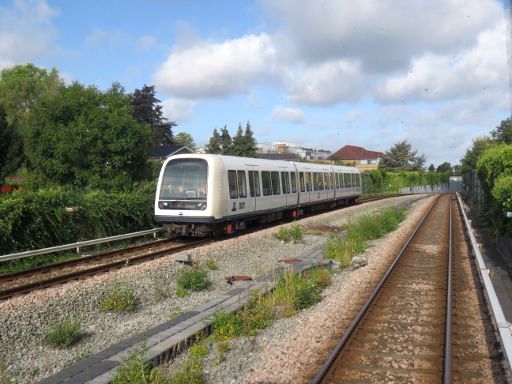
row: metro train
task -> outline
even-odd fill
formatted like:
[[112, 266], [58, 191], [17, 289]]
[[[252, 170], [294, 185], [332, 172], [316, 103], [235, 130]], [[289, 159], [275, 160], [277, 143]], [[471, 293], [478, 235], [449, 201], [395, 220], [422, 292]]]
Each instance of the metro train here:
[[355, 203], [361, 193], [361, 177], [357, 168], [327, 164], [319, 164], [227, 156], [210, 154], [183, 154], [169, 157], [163, 164], [158, 181], [155, 203], [155, 220], [165, 226], [171, 235], [184, 236], [199, 236], [231, 234], [251, 223], [264, 223], [282, 219], [299, 217], [307, 212]]

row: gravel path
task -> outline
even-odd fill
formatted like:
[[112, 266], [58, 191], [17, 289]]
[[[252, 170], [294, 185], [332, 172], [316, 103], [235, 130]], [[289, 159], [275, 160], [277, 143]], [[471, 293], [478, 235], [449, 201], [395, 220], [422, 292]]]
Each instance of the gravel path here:
[[[255, 276], [275, 268], [279, 260], [298, 256], [303, 252], [324, 242], [324, 236], [307, 235], [300, 245], [282, 242], [273, 237], [280, 227], [276, 227], [218, 242], [187, 252], [200, 264], [205, 264], [207, 260], [215, 260], [219, 269], [208, 273], [211, 283], [206, 291], [194, 293], [184, 298], [177, 297], [175, 281], [181, 269], [188, 268], [176, 262], [172, 256], [125, 268], [117, 271], [14, 298], [0, 303], [0, 378], [14, 378], [17, 383], [31, 383], [57, 372], [69, 364], [100, 351], [117, 342], [166, 321], [180, 313], [193, 308], [233, 288], [224, 281], [226, 276], [241, 274]], [[300, 225], [307, 227], [321, 225], [339, 226], [352, 217], [384, 207], [408, 204], [418, 199], [418, 196], [403, 196], [382, 201], [378, 201], [325, 213], [299, 221]], [[127, 282], [135, 287], [138, 299], [136, 311], [121, 314], [99, 311], [98, 301], [103, 291], [115, 281]], [[67, 349], [58, 349], [45, 345], [42, 340], [50, 325], [67, 318], [78, 320], [85, 335], [79, 343]], [[288, 322], [298, 321], [309, 312], [314, 311], [315, 307], [294, 318], [276, 322], [270, 329], [257, 336], [257, 340], [264, 340], [264, 334], [273, 330], [282, 335], [293, 328]], [[338, 274], [333, 285], [327, 292], [334, 291], [347, 272]], [[237, 382], [227, 376], [217, 380], [212, 372], [212, 382]], [[365, 271], [373, 268], [373, 263], [359, 271]], [[226, 371], [221, 367], [229, 365], [223, 363], [216, 368]], [[240, 287], [244, 282], [234, 283]], [[271, 335], [268, 341], [276, 339]], [[265, 344], [258, 341], [257, 345]]]

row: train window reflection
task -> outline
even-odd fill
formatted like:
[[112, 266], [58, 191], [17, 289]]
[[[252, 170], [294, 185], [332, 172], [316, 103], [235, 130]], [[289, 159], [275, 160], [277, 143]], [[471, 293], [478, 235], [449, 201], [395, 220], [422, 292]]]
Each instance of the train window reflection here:
[[228, 182], [229, 188], [230, 198], [238, 198], [237, 180], [236, 171], [232, 170], [228, 170]]
[[238, 194], [240, 198], [246, 198], [247, 196], [247, 189], [246, 182], [245, 171], [238, 171]]
[[206, 161], [201, 159], [176, 159], [170, 161], [165, 168], [161, 186], [160, 195], [160, 200], [205, 200], [207, 195], [207, 182], [208, 166]]

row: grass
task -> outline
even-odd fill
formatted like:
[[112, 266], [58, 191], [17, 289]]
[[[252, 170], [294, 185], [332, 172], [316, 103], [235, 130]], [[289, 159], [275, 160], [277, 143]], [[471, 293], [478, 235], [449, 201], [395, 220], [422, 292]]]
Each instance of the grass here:
[[207, 259], [206, 265], [209, 270], [218, 270], [218, 266], [215, 260], [211, 259], [209, 259], [208, 261]]
[[156, 300], [157, 301], [161, 301], [173, 296], [174, 290], [169, 282], [168, 278], [164, 276], [158, 276], [153, 279], [151, 287], [151, 290]]
[[177, 288], [186, 291], [200, 291], [208, 287], [209, 283], [207, 270], [197, 266], [196, 267], [186, 268], [181, 271], [178, 277], [177, 282]]
[[222, 342], [241, 335], [254, 335], [259, 330], [267, 328], [275, 319], [292, 316], [301, 310], [311, 307], [321, 299], [321, 292], [331, 281], [331, 272], [326, 269], [313, 269], [298, 275], [288, 271], [280, 279], [275, 289], [269, 295], [254, 294], [241, 311], [226, 314], [221, 312], [215, 314], [212, 324], [212, 330], [213, 341]]
[[303, 229], [298, 224], [294, 223], [289, 227], [280, 227], [279, 231], [275, 235], [276, 238], [282, 241], [287, 242], [293, 241], [294, 242], [299, 242], [303, 240]]
[[368, 246], [367, 241], [377, 239], [397, 228], [401, 221], [405, 220], [406, 214], [405, 209], [401, 208], [385, 208], [377, 213], [364, 215], [355, 222], [349, 222], [346, 227], [347, 234], [344, 238], [332, 237], [327, 243], [325, 250], [325, 258], [337, 260], [342, 268], [346, 268], [350, 266], [353, 256], [362, 253]]
[[180, 368], [173, 374], [169, 376], [164, 373], [163, 369], [157, 368], [152, 368], [151, 364], [147, 362], [141, 349], [137, 349], [127, 359], [122, 362], [120, 367], [116, 372], [112, 380], [112, 384], [204, 384], [205, 382], [202, 359], [200, 357], [192, 356], [181, 364]]
[[135, 291], [134, 287], [126, 283], [119, 282], [114, 284], [104, 291], [100, 299], [99, 305], [101, 310], [105, 311], [124, 312], [129, 311], [134, 309], [136, 304], [136, 298]]
[[49, 329], [44, 338], [45, 342], [50, 345], [61, 348], [65, 348], [70, 346], [75, 343], [80, 339], [82, 335], [80, 329], [80, 325], [78, 321], [70, 320], [65, 320], [56, 324], [55, 324]]

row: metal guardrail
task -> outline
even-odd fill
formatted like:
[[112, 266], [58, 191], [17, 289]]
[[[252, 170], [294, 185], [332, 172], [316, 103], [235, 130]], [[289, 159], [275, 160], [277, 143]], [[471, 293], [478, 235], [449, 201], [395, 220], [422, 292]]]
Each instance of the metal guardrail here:
[[77, 242], [69, 244], [34, 250], [10, 254], [0, 256], [0, 262], [5, 261], [25, 258], [27, 257], [51, 253], [72, 249], [76, 249], [76, 253], [80, 254], [80, 248], [82, 247], [104, 243], [109, 242], [122, 240], [130, 238], [143, 236], [153, 234], [156, 238], [156, 233], [165, 230], [162, 226], [161, 228], [157, 228], [119, 235], [96, 239]]
[[500, 340], [508, 365], [509, 373], [512, 373], [512, 337], [510, 327], [505, 317], [489, 275], [489, 270], [486, 266], [466, 214], [463, 208], [463, 204], [459, 193], [457, 193], [457, 198], [459, 202], [463, 216], [465, 225], [469, 235], [471, 244], [477, 260], [479, 272], [483, 283], [485, 292], [491, 306], [491, 312], [500, 335]]

